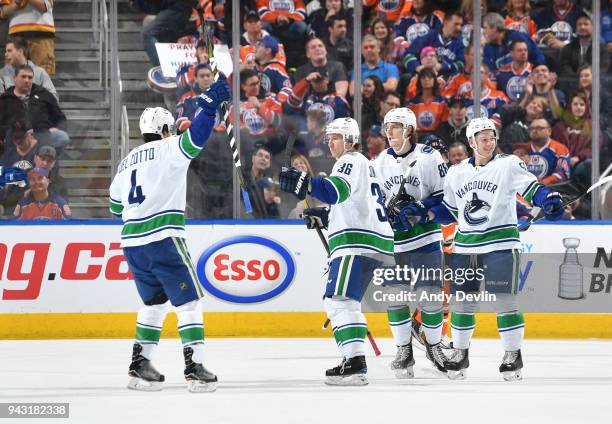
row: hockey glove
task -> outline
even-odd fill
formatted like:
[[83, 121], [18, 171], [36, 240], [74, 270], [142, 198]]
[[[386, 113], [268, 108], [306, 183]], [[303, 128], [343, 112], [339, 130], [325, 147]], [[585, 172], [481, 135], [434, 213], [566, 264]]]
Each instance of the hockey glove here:
[[564, 209], [562, 206], [563, 200], [561, 196], [558, 192], [550, 192], [547, 196], [543, 202], [542, 205], [546, 219], [550, 221], [555, 221], [559, 220], [563, 217], [564, 213]]
[[27, 172], [20, 168], [14, 167], [0, 167], [0, 188], [1, 188], [8, 184], [15, 184], [21, 187], [25, 187], [27, 179]]
[[404, 227], [411, 228], [419, 224], [423, 224], [429, 221], [428, 210], [421, 201], [415, 201], [408, 204], [401, 209], [399, 216], [400, 221]]
[[310, 181], [310, 177], [304, 172], [302, 172], [293, 167], [287, 168], [283, 167], [279, 175], [279, 180], [282, 191], [293, 194], [300, 200], [304, 200], [308, 192]]
[[404, 193], [392, 196], [387, 206], [387, 213], [388, 219], [390, 224], [399, 217], [401, 210], [406, 206], [411, 203], [415, 200], [411, 195]]
[[198, 106], [202, 108], [203, 111], [209, 115], [215, 115], [220, 104], [231, 99], [231, 92], [229, 87], [225, 78], [221, 78], [215, 82], [203, 93], [198, 97], [197, 102]]
[[329, 209], [324, 207], [317, 208], [308, 208], [304, 210], [303, 215], [304, 220], [308, 229], [317, 229], [315, 228], [327, 229], [329, 222]]

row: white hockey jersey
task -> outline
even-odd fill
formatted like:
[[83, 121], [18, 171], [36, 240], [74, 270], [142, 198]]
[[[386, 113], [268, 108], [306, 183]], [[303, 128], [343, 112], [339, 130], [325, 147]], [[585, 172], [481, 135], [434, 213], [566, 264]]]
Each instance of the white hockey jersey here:
[[[374, 161], [376, 172], [382, 184], [382, 188], [387, 205], [392, 196], [398, 193], [403, 175], [411, 162], [417, 161], [405, 183], [406, 192], [417, 200], [421, 200], [431, 196], [442, 195], [443, 191], [444, 178], [447, 171], [447, 167], [440, 153], [431, 147], [421, 144], [414, 144], [410, 151], [404, 156], [398, 158], [391, 147], [380, 154]], [[432, 222], [418, 225], [408, 231], [394, 231], [395, 252], [405, 252], [414, 250], [426, 245], [443, 239], [440, 225]]]
[[529, 172], [523, 161], [514, 155], [500, 155], [493, 156], [491, 161], [484, 166], [475, 166], [474, 158], [467, 159], [449, 169], [444, 185], [444, 205], [457, 219], [458, 225], [455, 241], [455, 253], [484, 253], [500, 250], [520, 248], [519, 232], [517, 227], [516, 194], [520, 194], [525, 200], [531, 203], [535, 193], [542, 184], [538, 182], [535, 176]]
[[140, 246], [169, 237], [185, 237], [185, 222], [184, 213], [186, 201], [187, 172], [191, 160], [200, 153], [202, 148], [192, 143], [189, 130], [178, 136], [173, 136], [147, 143], [135, 148], [119, 163], [116, 174], [109, 189], [111, 213], [124, 219], [121, 240], [121, 247]]
[[367, 158], [360, 153], [354, 152], [348, 152], [341, 156], [335, 164], [332, 172], [327, 179], [335, 188], [338, 194], [338, 203], [331, 206], [329, 218], [328, 237], [330, 252], [330, 260], [340, 256], [379, 253], [393, 254], [393, 232], [388, 222], [384, 206], [384, 198], [374, 168]]

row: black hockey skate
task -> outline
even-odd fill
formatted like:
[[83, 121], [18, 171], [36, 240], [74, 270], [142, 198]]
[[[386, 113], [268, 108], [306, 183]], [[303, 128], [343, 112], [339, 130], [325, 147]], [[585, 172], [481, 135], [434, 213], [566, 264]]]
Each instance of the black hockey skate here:
[[192, 347], [185, 347], [183, 351], [185, 360], [186, 367], [184, 373], [185, 378], [188, 382], [188, 390], [194, 393], [209, 392], [213, 392], [216, 390], [217, 376], [209, 371], [200, 363], [193, 362], [192, 357], [194, 353]]
[[349, 359], [343, 358], [341, 364], [333, 368], [326, 370], [326, 374], [327, 380], [324, 382], [329, 385], [354, 386], [361, 386], [369, 384], [365, 375], [367, 372], [367, 368], [365, 356], [361, 355]]
[[415, 363], [413, 355], [412, 342], [407, 345], [403, 346], [398, 346], [395, 358], [390, 364], [390, 369], [395, 373], [395, 377], [399, 379], [409, 379], [414, 377], [413, 367]]
[[466, 372], [469, 365], [468, 349], [454, 349], [452, 355], [445, 363], [445, 367], [447, 371], [447, 375], [449, 379], [454, 380], [466, 379]]
[[138, 343], [134, 343], [133, 350], [132, 361], [129, 367], [129, 376], [131, 377], [128, 383], [128, 389], [144, 391], [160, 391], [163, 387], [162, 383], [165, 381], [165, 377], [154, 368], [150, 360], [143, 356], [142, 355], [142, 346]]
[[442, 350], [442, 343], [432, 344], [425, 342], [425, 350], [427, 359], [429, 359], [437, 370], [443, 373], [447, 372], [445, 365], [447, 359]]
[[420, 345], [424, 347], [426, 342], [425, 334], [421, 324], [416, 319], [416, 317], [417, 313], [415, 312], [412, 317], [411, 322], [411, 329], [412, 337], [418, 341]]
[[522, 370], [523, 366], [522, 357], [520, 349], [516, 351], [506, 351], [503, 358], [502, 363], [499, 368], [500, 374], [501, 372], [505, 381], [517, 381], [522, 379]]

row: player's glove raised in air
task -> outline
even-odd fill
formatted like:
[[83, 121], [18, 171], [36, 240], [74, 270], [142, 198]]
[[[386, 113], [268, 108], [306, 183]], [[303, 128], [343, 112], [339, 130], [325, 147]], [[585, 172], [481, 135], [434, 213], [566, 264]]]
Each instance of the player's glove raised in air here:
[[283, 167], [279, 175], [279, 179], [281, 190], [285, 192], [294, 194], [299, 200], [304, 200], [308, 192], [310, 181], [310, 177], [304, 172], [302, 172], [293, 167], [287, 168]]
[[8, 185], [15, 184], [21, 187], [25, 187], [27, 179], [27, 172], [20, 168], [14, 167], [0, 167], [0, 188], [1, 188], [8, 184]]
[[303, 217], [305, 222], [308, 229], [317, 229], [315, 228], [327, 229], [329, 222], [329, 209], [324, 207], [317, 208], [308, 208], [303, 211]]
[[231, 99], [231, 91], [225, 78], [219, 78], [219, 80], [215, 82], [203, 93], [197, 99], [198, 106], [201, 107], [203, 111], [209, 115], [215, 115], [220, 104]]
[[555, 221], [559, 220], [563, 217], [564, 213], [564, 209], [562, 206], [563, 200], [561, 196], [558, 192], [550, 192], [547, 196], [543, 202], [542, 205], [546, 219], [550, 221]]

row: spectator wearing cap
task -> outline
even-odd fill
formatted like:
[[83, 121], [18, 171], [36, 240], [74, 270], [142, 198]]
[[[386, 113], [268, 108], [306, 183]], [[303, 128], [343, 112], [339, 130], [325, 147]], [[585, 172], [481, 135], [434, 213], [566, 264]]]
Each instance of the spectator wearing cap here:
[[382, 152], [387, 148], [386, 139], [385, 135], [383, 134], [382, 127], [378, 125], [374, 125], [367, 130], [366, 146], [367, 150], [366, 155], [369, 159], [374, 160]]
[[283, 44], [293, 47], [287, 52], [288, 58], [288, 65], [293, 68], [302, 62], [303, 54], [303, 43], [306, 38], [307, 26], [305, 21], [306, 15], [306, 10], [303, 0], [288, 0], [284, 1], [270, 0], [257, 0], [257, 10], [266, 30], [278, 38]]
[[254, 208], [254, 215], [256, 218], [279, 219], [280, 217], [280, 208], [281, 200], [276, 191], [273, 180], [269, 177], [263, 177], [255, 183], [255, 186], [260, 193], [262, 202], [260, 211], [258, 208]]
[[294, 82], [300, 81], [314, 72], [326, 73], [330, 84], [339, 96], [346, 97], [348, 90], [348, 81], [346, 71], [343, 64], [337, 61], [332, 60], [328, 60], [327, 50], [322, 40], [315, 37], [308, 40], [306, 44], [306, 55], [308, 62], [298, 68], [292, 77]]
[[[361, 66], [361, 78], [360, 85], [367, 76], [375, 76], [379, 78], [383, 84], [385, 91], [395, 91], [398, 85], [400, 76], [398, 67], [393, 64], [385, 62], [381, 57], [381, 46], [380, 41], [370, 34], [366, 34], [362, 40], [362, 53], [365, 60]], [[350, 83], [350, 90], [351, 96], [354, 92], [354, 72], [351, 72]]]
[[552, 7], [544, 7], [539, 13], [535, 14], [533, 18], [539, 30], [550, 30], [544, 36], [543, 42], [550, 48], [561, 49], [570, 42], [576, 29], [576, 25], [578, 17], [584, 14], [584, 10], [573, 0], [552, 0]]
[[328, 35], [324, 40], [324, 41], [330, 60], [341, 62], [346, 69], [351, 69], [353, 62], [353, 42], [347, 35], [348, 28], [347, 25], [348, 20], [346, 16], [342, 14], [336, 14], [329, 17], [327, 21]]
[[[243, 23], [245, 31], [241, 36], [240, 57], [240, 68], [241, 70], [246, 68], [255, 69], [256, 65], [255, 54], [255, 44], [266, 36], [271, 36], [271, 34], [263, 28], [262, 23], [258, 14], [256, 11], [250, 11], [246, 13]], [[286, 57], [284, 47], [280, 42], [274, 59], [286, 67]]]
[[291, 81], [283, 64], [275, 59], [279, 51], [279, 44], [275, 38], [270, 35], [266, 35], [255, 44], [255, 58], [258, 64], [258, 70], [261, 81], [261, 88], [266, 93], [276, 95], [278, 100], [282, 103], [286, 102], [290, 95], [292, 90]]
[[209, 64], [209, 60], [207, 46], [205, 40], [199, 39], [196, 45], [196, 63], [185, 65], [178, 70], [176, 78], [177, 88], [177, 96], [179, 98], [188, 91], [195, 91], [197, 83], [196, 80], [196, 69], [198, 65]]
[[56, 89], [47, 72], [43, 68], [36, 65], [30, 60], [27, 59], [28, 53], [28, 45], [24, 38], [19, 36], [9, 37], [6, 45], [4, 54], [5, 60], [5, 65], [0, 70], [0, 78], [6, 90], [8, 88], [14, 85], [15, 66], [27, 64], [33, 71], [33, 83], [43, 87], [49, 91], [59, 102], [59, 98]]
[[57, 149], [61, 149], [69, 143], [69, 136], [64, 130], [60, 129], [66, 122], [66, 118], [59, 105], [55, 97], [46, 89], [32, 82], [34, 74], [32, 68], [28, 65], [18, 65], [15, 69], [15, 76], [14, 78], [15, 86], [8, 89], [5, 93], [0, 96], [0, 106], [4, 106], [4, 104], [15, 104], [15, 98], [20, 99], [24, 106], [19, 110], [6, 111], [10, 114], [14, 116], [19, 116], [25, 108], [27, 118], [31, 123], [33, 129], [37, 140], [44, 144], [48, 144], [52, 145]]
[[[421, 51], [420, 56], [421, 63], [423, 64], [423, 69], [427, 68], [432, 69], [437, 76], [441, 66], [434, 48], [430, 46], [427, 46]], [[416, 96], [418, 75], [414, 75], [411, 79], [406, 89], [404, 96], [404, 100], [407, 101]], [[438, 84], [443, 93], [446, 85], [445, 79], [440, 76], [437, 77]]]
[[17, 220], [64, 220], [72, 218], [72, 212], [67, 202], [59, 195], [49, 191], [49, 186], [50, 182], [48, 173], [46, 169], [41, 167], [37, 167], [30, 170], [28, 174], [29, 193], [23, 198], [19, 202], [15, 208], [14, 215]]
[[467, 117], [467, 104], [464, 98], [458, 96], [450, 99], [448, 103], [449, 118], [441, 123], [434, 133], [443, 140], [449, 146], [455, 143], [461, 143], [469, 148], [466, 133], [467, 125], [469, 121]]
[[29, 53], [29, 58], [37, 65], [45, 69], [49, 75], [55, 75], [55, 46], [54, 42], [55, 34], [55, 28], [53, 14], [54, 1], [29, 0], [31, 1], [18, 1], [10, 2], [0, 7], [0, 19], [10, 18], [8, 34], [12, 36], [21, 36], [27, 40]]
[[525, 87], [528, 78], [532, 71], [533, 66], [528, 61], [528, 44], [523, 40], [516, 39], [510, 45], [510, 55], [513, 62], [501, 66], [498, 70], [496, 78], [497, 82], [497, 89], [505, 93], [511, 103], [518, 104], [524, 95], [525, 91]]
[[544, 55], [535, 43], [531, 39], [528, 35], [522, 32], [511, 30], [506, 28], [504, 19], [499, 13], [488, 13], [483, 20], [483, 31], [487, 42], [484, 47], [483, 54], [483, 61], [489, 68], [491, 72], [495, 72], [501, 67], [511, 62], [510, 47], [513, 41], [518, 40], [524, 41], [528, 47], [528, 62], [535, 64], [541, 64], [546, 62]]
[[56, 165], [57, 161], [57, 152], [52, 146], [44, 145], [38, 148], [34, 156], [34, 168], [44, 168], [47, 172], [50, 180], [49, 189], [50, 190], [66, 199], [67, 197], [67, 184], [64, 178], [59, 175], [59, 169]]
[[333, 91], [328, 77], [324, 69], [321, 72], [315, 71], [296, 83], [287, 103], [288, 111], [298, 112], [297, 116], [304, 116], [306, 111], [314, 109], [320, 109], [325, 113], [327, 125], [336, 118], [350, 117], [350, 107], [346, 98]]
[[449, 77], [462, 71], [464, 64], [464, 45], [461, 33], [462, 29], [463, 17], [457, 12], [450, 12], [445, 15], [442, 28], [429, 30], [426, 34], [415, 38], [410, 47], [406, 50], [406, 54], [403, 60], [404, 65], [410, 74], [415, 74], [424, 68], [419, 59], [421, 50], [428, 46], [433, 47], [439, 55], [439, 59], [441, 63], [440, 74], [446, 77]]
[[[26, 171], [34, 167], [34, 159], [36, 150], [39, 146], [37, 141], [34, 137], [32, 129], [28, 122], [22, 119], [17, 119], [11, 125], [7, 134], [8, 145], [0, 159], [0, 166], [7, 167], [16, 167]], [[13, 185], [7, 185], [0, 192], [0, 204], [3, 208], [3, 214], [10, 214], [19, 200], [23, 197], [26, 190], [27, 189]]]
[[[561, 55], [561, 67], [560, 74], [566, 76], [577, 77], [578, 70], [581, 66], [592, 63], [592, 39], [593, 29], [592, 20], [590, 16], [585, 13], [578, 16], [576, 23], [576, 38], [562, 48]], [[609, 54], [606, 46], [600, 42], [600, 69], [604, 72], [609, 71]]]

